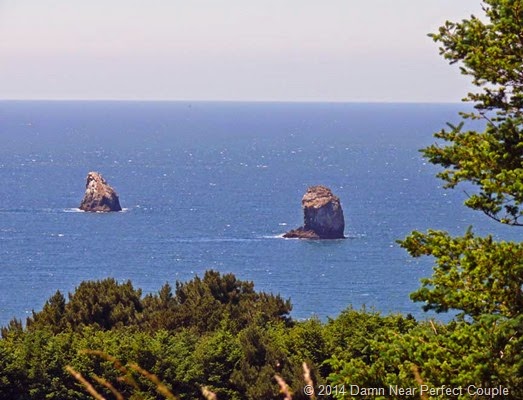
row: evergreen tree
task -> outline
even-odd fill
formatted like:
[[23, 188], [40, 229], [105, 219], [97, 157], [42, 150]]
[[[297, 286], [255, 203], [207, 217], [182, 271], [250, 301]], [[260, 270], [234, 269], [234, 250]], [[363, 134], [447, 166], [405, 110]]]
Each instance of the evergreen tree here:
[[64, 329], [65, 322], [64, 318], [66, 302], [65, 298], [60, 291], [57, 291], [44, 305], [42, 311], [37, 313], [33, 310], [32, 317], [27, 317], [27, 328], [33, 330], [40, 329], [46, 327], [55, 333], [57, 333]]
[[474, 103], [474, 112], [461, 114], [464, 119], [479, 119], [485, 122], [486, 128], [482, 131], [465, 131], [463, 123], [456, 126], [449, 125], [450, 129], [439, 132], [434, 136], [447, 142], [447, 146], [433, 145], [423, 150], [424, 154], [432, 163], [441, 165], [446, 169], [437, 175], [446, 182], [446, 187], [453, 187], [462, 182], [472, 183], [477, 189], [465, 203], [470, 208], [482, 211], [491, 218], [506, 224], [521, 225], [523, 194], [523, 131], [523, 0], [484, 0], [483, 4], [484, 18], [472, 16], [457, 23], [448, 21], [434, 34], [429, 35], [440, 45], [440, 54], [452, 64], [458, 63], [462, 74], [471, 77], [478, 91], [468, 94], [464, 100]]
[[[446, 22], [437, 33], [430, 35], [440, 46], [440, 53], [452, 64], [458, 63], [462, 74], [471, 77], [477, 91], [468, 94], [464, 101], [474, 102], [474, 112], [462, 113], [463, 122], [434, 135], [443, 141], [422, 150], [430, 162], [445, 168], [437, 175], [445, 181], [447, 188], [453, 188], [462, 183], [472, 184], [473, 190], [464, 204], [503, 224], [514, 226], [522, 226], [523, 204], [523, 0], [484, 0], [483, 4], [484, 18], [472, 16], [459, 22]], [[441, 331], [435, 340], [459, 351], [435, 358], [441, 363], [454, 366], [456, 372], [448, 377], [455, 382], [488, 386], [501, 385], [510, 391], [508, 398], [523, 398], [523, 243], [517, 242], [496, 241], [490, 236], [484, 238], [475, 236], [470, 227], [463, 237], [453, 237], [446, 232], [430, 231], [426, 233], [415, 232], [399, 243], [413, 256], [431, 255], [435, 260], [433, 276], [422, 281], [422, 288], [411, 295], [412, 299], [426, 303], [424, 309], [440, 312], [456, 309], [460, 312], [457, 323], [449, 327], [444, 336]], [[441, 367], [431, 368], [428, 356], [425, 365], [419, 365], [422, 379], [441, 383], [442, 371]], [[483, 120], [484, 126], [482, 131], [463, 129], [469, 119]]]
[[[438, 312], [459, 311], [459, 315], [447, 324], [424, 322], [404, 332], [395, 328], [382, 331], [380, 337], [365, 335], [361, 352], [345, 355], [342, 348], [328, 363], [334, 370], [329, 379], [334, 384], [358, 384], [364, 387], [419, 387], [421, 382], [428, 387], [479, 387], [500, 387], [506, 391], [498, 396], [507, 399], [523, 399], [523, 242], [495, 241], [492, 236], [478, 237], [470, 229], [461, 237], [453, 237], [446, 232], [430, 230], [426, 233], [414, 232], [399, 243], [414, 257], [431, 256], [435, 260], [432, 277], [422, 279], [422, 287], [411, 295], [412, 299], [424, 303], [424, 309]], [[523, 0], [484, 0], [482, 4], [485, 15], [481, 18], [472, 16], [459, 22], [446, 22], [437, 33], [429, 35], [440, 45], [440, 53], [452, 64], [458, 64], [462, 73], [472, 78], [476, 91], [468, 94], [464, 100], [474, 104], [474, 111], [461, 114], [462, 122], [434, 134], [439, 142], [422, 150], [427, 160], [444, 168], [438, 175], [449, 189], [464, 183], [469, 191], [465, 205], [511, 227], [523, 226]], [[474, 397], [465, 392], [460, 395], [443, 393], [429, 398], [444, 399]], [[466, 131], [465, 126], [471, 120], [481, 120], [484, 129]], [[347, 343], [345, 352], [360, 341], [353, 337]]]
[[[432, 38], [441, 45], [440, 52], [451, 64], [458, 63], [463, 74], [471, 76], [478, 92], [468, 94], [465, 100], [474, 102], [475, 112], [462, 114], [465, 123], [468, 118], [483, 119], [486, 128], [481, 132], [463, 130], [463, 123], [437, 133], [436, 137], [446, 142], [445, 147], [438, 143], [422, 150], [428, 160], [445, 168], [438, 176], [445, 181], [447, 187], [452, 188], [462, 182], [471, 183], [475, 189], [464, 203], [469, 207], [482, 212], [501, 223], [517, 226], [521, 224], [523, 193], [523, 0], [486, 0], [482, 2], [486, 18], [480, 19], [473, 16], [458, 23], [447, 21]], [[523, 243], [495, 242], [491, 237], [477, 238], [470, 228], [462, 238], [454, 238], [443, 232], [430, 231], [426, 234], [415, 232], [400, 243], [414, 256], [431, 255], [436, 258], [435, 272], [431, 279], [425, 280], [422, 289], [412, 295], [415, 300], [427, 302], [426, 308], [441, 311], [455, 309], [474, 317], [484, 314], [494, 314], [515, 318], [523, 313], [522, 293], [523, 273]]]

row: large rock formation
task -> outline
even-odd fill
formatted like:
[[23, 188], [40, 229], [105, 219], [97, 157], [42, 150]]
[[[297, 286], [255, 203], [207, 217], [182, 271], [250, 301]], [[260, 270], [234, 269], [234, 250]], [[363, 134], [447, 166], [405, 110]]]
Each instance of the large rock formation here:
[[339, 198], [334, 195], [329, 188], [322, 186], [309, 187], [302, 199], [302, 206], [304, 213], [304, 225], [288, 232], [283, 236], [287, 238], [320, 239], [337, 239], [344, 238], [344, 229], [345, 225], [343, 212]]
[[84, 197], [79, 208], [84, 211], [94, 212], [98, 212], [121, 211], [122, 209], [120, 205], [118, 196], [112, 187], [108, 185], [104, 178], [97, 172], [89, 172], [87, 176], [86, 189]]

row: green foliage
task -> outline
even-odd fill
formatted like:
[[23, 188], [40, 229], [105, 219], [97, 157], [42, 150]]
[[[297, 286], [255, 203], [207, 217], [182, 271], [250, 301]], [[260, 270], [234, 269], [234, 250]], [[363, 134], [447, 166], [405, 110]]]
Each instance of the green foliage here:
[[195, 387], [207, 386], [213, 392], [222, 398], [226, 398], [230, 399], [239, 398], [234, 386], [232, 388], [230, 383], [234, 372], [239, 361], [242, 356], [242, 350], [237, 337], [225, 329], [221, 329], [212, 334], [204, 336], [197, 344], [194, 350], [191, 371], [194, 375], [194, 381]]
[[473, 209], [480, 210], [490, 217], [507, 224], [520, 225], [523, 197], [523, 77], [522, 71], [523, 49], [523, 0], [484, 0], [485, 19], [479, 19], [473, 16], [458, 23], [447, 21], [436, 34], [429, 35], [441, 45], [440, 52], [450, 63], [459, 63], [462, 73], [471, 77], [478, 89], [477, 93], [469, 93], [465, 100], [475, 102], [476, 113], [462, 114], [464, 118], [484, 119], [486, 126], [484, 132], [462, 131], [463, 125], [450, 126], [450, 130], [443, 130], [435, 136], [449, 144], [444, 147], [434, 145], [422, 150], [431, 163], [442, 165], [446, 169], [438, 175], [447, 182], [447, 187], [454, 187], [461, 182], [470, 182], [480, 190], [471, 195], [465, 204]]
[[372, 361], [373, 355], [373, 351], [369, 345], [371, 340], [388, 340], [388, 335], [391, 330], [398, 334], [402, 334], [413, 328], [417, 324], [412, 316], [391, 315], [384, 317], [377, 312], [368, 312], [364, 309], [359, 311], [349, 308], [344, 311], [335, 320], [330, 320], [326, 328], [329, 341], [328, 345], [334, 355], [340, 358], [349, 359], [359, 358], [368, 363]]
[[413, 300], [426, 302], [424, 309], [445, 312], [451, 309], [460, 310], [463, 314], [476, 318], [484, 314], [495, 314], [511, 318], [523, 314], [523, 243], [505, 242], [506, 241], [494, 242], [491, 236], [485, 238], [476, 237], [470, 229], [463, 237], [452, 238], [447, 232], [431, 231], [425, 234], [415, 231], [400, 244], [413, 256], [430, 255], [436, 259], [433, 277], [422, 279], [422, 287], [411, 295]]
[[47, 327], [55, 333], [57, 333], [63, 330], [66, 322], [65, 313], [66, 300], [60, 291], [58, 291], [48, 300], [47, 300], [41, 312], [37, 313], [33, 312], [32, 318], [27, 318], [27, 326], [30, 327]]
[[12, 342], [4, 338], [0, 343], [0, 398], [9, 399], [7, 398], [13, 399], [17, 398], [24, 399], [20, 397], [21, 383], [26, 381], [27, 372], [24, 367], [25, 366], [19, 356], [19, 352], [16, 346]]
[[478, 110], [495, 109], [505, 113], [520, 115], [522, 107], [521, 96], [523, 89], [521, 85], [522, 77], [520, 72], [523, 49], [521, 42], [523, 22], [523, 2], [519, 0], [482, 0], [485, 17], [481, 19], [472, 16], [457, 23], [448, 21], [439, 29], [438, 33], [430, 35], [435, 41], [441, 43], [440, 54], [452, 64], [458, 62], [462, 73], [472, 77], [474, 85], [484, 90], [475, 95], [469, 95], [471, 101], [475, 102]]
[[143, 300], [143, 306], [146, 311], [142, 314], [141, 322], [142, 326], [146, 326], [150, 330], [154, 331], [162, 329], [173, 330], [179, 325], [174, 310], [177, 305], [177, 303], [172, 293], [172, 288], [167, 282], [159, 291], [157, 295], [149, 294]]
[[502, 223], [513, 225], [521, 225], [520, 218], [523, 213], [521, 206], [523, 199], [523, 137], [520, 116], [517, 121], [512, 119], [501, 122], [489, 121], [484, 132], [468, 131], [463, 131], [463, 125], [454, 126], [450, 125], [451, 131], [443, 130], [434, 136], [452, 144], [442, 147], [437, 143], [423, 150], [424, 155], [433, 163], [441, 165], [446, 169], [437, 175], [446, 182], [446, 188], [453, 188], [461, 182], [468, 182], [479, 188], [478, 192], [470, 194], [465, 204], [472, 209], [482, 211], [488, 216]]
[[[351, 384], [372, 388], [386, 388], [389, 381], [387, 375], [395, 376], [400, 370], [401, 363], [383, 356], [383, 352], [390, 348], [395, 340], [408, 334], [418, 326], [417, 322], [411, 316], [391, 315], [383, 317], [377, 312], [358, 311], [350, 308], [343, 312], [338, 318], [330, 321], [326, 327], [326, 337], [328, 338], [331, 357], [325, 362], [331, 369], [328, 379], [331, 384], [349, 388]], [[345, 398], [342, 394], [338, 398]]]
[[23, 325], [21, 320], [15, 318], [10, 321], [6, 327], [2, 327], [0, 331], [1, 335], [2, 338], [6, 338], [14, 336], [17, 336], [23, 333]]
[[86, 281], [81, 283], [74, 292], [69, 294], [69, 302], [66, 302], [64, 296], [58, 291], [47, 301], [41, 312], [33, 312], [32, 317], [27, 318], [27, 328], [31, 330], [48, 329], [55, 333], [61, 332], [65, 329], [77, 330], [86, 325], [97, 325], [103, 329], [110, 329], [135, 324], [140, 313], [143, 309], [141, 302], [141, 290], [135, 290], [130, 281], [121, 284], [111, 278], [99, 281]]
[[169, 285], [164, 286], [156, 296], [150, 295], [144, 299], [145, 312], [143, 325], [153, 329], [161, 328], [166, 329], [174, 329], [178, 327], [191, 327], [202, 333], [216, 330], [225, 318], [229, 320], [229, 327], [237, 332], [250, 323], [267, 323], [271, 321], [289, 321], [288, 315], [292, 308], [289, 300], [284, 300], [278, 295], [256, 292], [252, 282], [238, 280], [233, 274], [220, 275], [218, 272], [210, 270], [205, 272], [203, 279], [196, 277], [187, 283], [177, 282], [174, 297]]
[[325, 336], [330, 334], [325, 330], [321, 321], [316, 318], [313, 318], [296, 324], [289, 330], [285, 336], [286, 343], [282, 345], [288, 349], [295, 359], [291, 364], [297, 366], [301, 374], [301, 365], [304, 361], [311, 365], [320, 365], [324, 360], [328, 358], [330, 354], [327, 337]]
[[[432, 256], [435, 263], [432, 276], [422, 280], [422, 287], [411, 295], [412, 300], [425, 302], [424, 309], [439, 312], [460, 311], [459, 317], [447, 324], [426, 322], [415, 325], [394, 326], [380, 321], [375, 325], [367, 314], [352, 316], [362, 328], [342, 325], [342, 329], [336, 329], [331, 337], [351, 337], [347, 343], [337, 339], [339, 349], [328, 362], [332, 369], [329, 379], [333, 384], [354, 384], [366, 387], [418, 387], [423, 384], [433, 387], [501, 387], [509, 391], [508, 399], [523, 399], [523, 244], [476, 237], [470, 228], [463, 237], [452, 237], [446, 232], [430, 230], [426, 233], [414, 232], [399, 243], [414, 257]], [[464, 182], [474, 190], [465, 202], [466, 206], [483, 212], [492, 219], [508, 225], [521, 225], [523, 210], [523, 0], [484, 0], [485, 19], [473, 17], [457, 22], [446, 22], [432, 38], [441, 45], [440, 52], [451, 64], [458, 63], [463, 74], [470, 76], [478, 91], [470, 94], [463, 100], [475, 102], [475, 112], [462, 114], [463, 122], [435, 134], [439, 142], [422, 150], [428, 160], [445, 168], [438, 175], [450, 189]], [[483, 132], [463, 130], [468, 119], [480, 119], [485, 123]], [[430, 398], [466, 398], [467, 394], [440, 394]], [[337, 324], [345, 319], [340, 315]]]
[[273, 399], [278, 397], [279, 389], [274, 383], [274, 376], [277, 372], [278, 374], [291, 375], [287, 361], [287, 353], [285, 348], [280, 345], [280, 338], [275, 330], [270, 330], [257, 326], [249, 326], [240, 333], [238, 338], [241, 349], [241, 357], [238, 364], [238, 368], [234, 372], [232, 376], [232, 382], [244, 394], [243, 398], [251, 400], [260, 399]]
[[[228, 327], [236, 332], [252, 323], [263, 324], [275, 321], [290, 323], [289, 314], [292, 308], [289, 300], [283, 300], [281, 296], [255, 291], [253, 282], [239, 280], [232, 274], [220, 274], [212, 270], [206, 272], [203, 278], [196, 277], [187, 283], [177, 282], [174, 296], [171, 287], [167, 282], [157, 294], [150, 294], [142, 298], [140, 289], [135, 289], [130, 281], [119, 283], [111, 278], [99, 281], [90, 281], [82, 282], [73, 293], [69, 293], [69, 301], [58, 291], [46, 302], [42, 310], [38, 312], [33, 311], [33, 315], [27, 319], [27, 329], [34, 330], [47, 329], [56, 334], [65, 330], [77, 330], [89, 325], [96, 325], [105, 330], [131, 326], [153, 332], [164, 329], [169, 330], [179, 330], [188, 327], [200, 333], [213, 332], [228, 320]], [[13, 334], [22, 330], [20, 321], [14, 320], [6, 327], [2, 328], [2, 336]]]
[[114, 327], [126, 326], [136, 321], [138, 314], [142, 311], [141, 298], [141, 290], [135, 290], [130, 281], [120, 284], [113, 279], [109, 278], [101, 281], [92, 282], [90, 281], [82, 282], [73, 294], [69, 296], [69, 301], [66, 306], [66, 312], [65, 319], [67, 326], [75, 328], [84, 325], [95, 324], [99, 325], [102, 329], [110, 329]]
[[[294, 325], [288, 315], [291, 303], [271, 294], [256, 292], [252, 283], [239, 280], [233, 275], [208, 271], [201, 280], [197, 277], [186, 283], [177, 282], [174, 295], [170, 285], [164, 285], [157, 294], [141, 297], [141, 290], [133, 288], [131, 282], [119, 283], [112, 279], [93, 282], [82, 282], [69, 297], [69, 301], [58, 291], [44, 305], [42, 311], [32, 313], [24, 330], [21, 321], [14, 319], [3, 329], [0, 344], [0, 399], [90, 399], [84, 387], [65, 370], [67, 365], [93, 383], [102, 395], [111, 397], [110, 391], [95, 381], [100, 376], [111, 384], [126, 398], [159, 399], [163, 397], [157, 393], [154, 382], [131, 368], [134, 363], [158, 377], [168, 388], [182, 399], [201, 398], [201, 387], [206, 386], [222, 398], [238, 399], [251, 398], [271, 399], [278, 395], [278, 388], [272, 377], [279, 370], [274, 363], [276, 359], [287, 360], [287, 330]], [[252, 388], [253, 382], [260, 383], [257, 391]]]
[[[511, 393], [503, 398], [512, 399], [521, 399], [523, 394], [522, 365], [522, 350], [521, 337], [521, 325], [513, 320], [487, 318], [483, 317], [472, 324], [462, 321], [458, 321], [447, 324], [424, 322], [401, 334], [397, 333], [395, 329], [384, 329], [383, 333], [387, 338], [368, 338], [368, 346], [375, 353], [372, 362], [367, 362], [361, 357], [343, 358], [335, 357], [329, 361], [334, 370], [329, 379], [333, 385], [345, 385], [356, 384], [362, 387], [380, 387], [386, 389], [385, 394], [390, 386], [419, 388], [420, 383], [435, 388], [443, 386], [454, 388], [467, 388], [470, 384], [479, 387], [496, 387], [500, 385]], [[447, 399], [457, 399], [457, 395], [441, 395], [430, 398]], [[352, 398], [349, 396], [339, 396], [339, 398]], [[407, 396], [398, 398], [412, 398]]]
[[[473, 16], [458, 23], [446, 22], [432, 38], [441, 44], [440, 53], [452, 63], [459, 63], [462, 73], [472, 77], [478, 91], [464, 99], [475, 103], [475, 112], [462, 115], [464, 119], [482, 119], [485, 123], [484, 132], [463, 131], [463, 124], [435, 135], [446, 142], [446, 146], [433, 145], [423, 150], [429, 160], [446, 168], [439, 175], [451, 188], [462, 182], [469, 182], [478, 190], [467, 199], [465, 204], [504, 224], [521, 225], [523, 194], [523, 18], [523, 2], [519, 0], [484, 0], [485, 19], [479, 19]], [[423, 287], [411, 295], [414, 300], [426, 302], [425, 308], [443, 312], [451, 309], [460, 310], [462, 320], [449, 326], [428, 343], [435, 343], [436, 347], [426, 350], [425, 359], [437, 360], [423, 366], [426, 378], [436, 381], [436, 376], [445, 377], [450, 382], [473, 382], [488, 386], [501, 385], [512, 390], [509, 398], [521, 398], [523, 371], [521, 357], [522, 350], [523, 286], [523, 243], [496, 241], [490, 236], [485, 238], [475, 237], [470, 228], [463, 237], [454, 238], [444, 232], [430, 231], [426, 233], [415, 232], [399, 243], [415, 257], [426, 255], [435, 257], [434, 275], [422, 281]], [[450, 349], [445, 358], [437, 353], [438, 348]], [[450, 370], [446, 372], [438, 365], [447, 366]]]

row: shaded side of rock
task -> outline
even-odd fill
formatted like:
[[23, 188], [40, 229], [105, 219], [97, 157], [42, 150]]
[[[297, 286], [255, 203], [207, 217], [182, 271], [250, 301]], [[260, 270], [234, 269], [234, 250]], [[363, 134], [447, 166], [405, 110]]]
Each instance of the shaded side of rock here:
[[302, 199], [302, 206], [304, 214], [304, 226], [287, 232], [284, 236], [286, 238], [322, 239], [337, 239], [344, 238], [344, 230], [345, 224], [343, 212], [339, 198], [333, 194], [331, 190], [324, 186], [310, 186]]
[[310, 239], [320, 239], [320, 238], [317, 233], [311, 230], [305, 230], [304, 227], [299, 227], [299, 228], [291, 230], [283, 235], [284, 238], [291, 238]]
[[84, 211], [93, 212], [101, 212], [120, 211], [122, 210], [118, 196], [113, 188], [109, 186], [103, 177], [97, 172], [89, 172], [87, 177], [85, 194], [79, 208]]

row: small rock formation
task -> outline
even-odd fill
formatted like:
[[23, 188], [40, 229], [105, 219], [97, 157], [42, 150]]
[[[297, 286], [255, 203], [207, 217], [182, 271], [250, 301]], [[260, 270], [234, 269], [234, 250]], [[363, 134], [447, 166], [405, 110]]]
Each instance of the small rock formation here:
[[122, 209], [120, 205], [118, 196], [112, 187], [108, 185], [104, 178], [97, 172], [89, 172], [87, 176], [86, 189], [84, 197], [79, 208], [84, 211], [93, 212], [100, 212], [121, 211]]
[[343, 212], [339, 198], [334, 195], [330, 189], [324, 186], [310, 186], [302, 199], [302, 206], [304, 213], [304, 226], [292, 230], [286, 233], [283, 237], [288, 238], [315, 239], [337, 239], [344, 238], [344, 229], [345, 225]]

